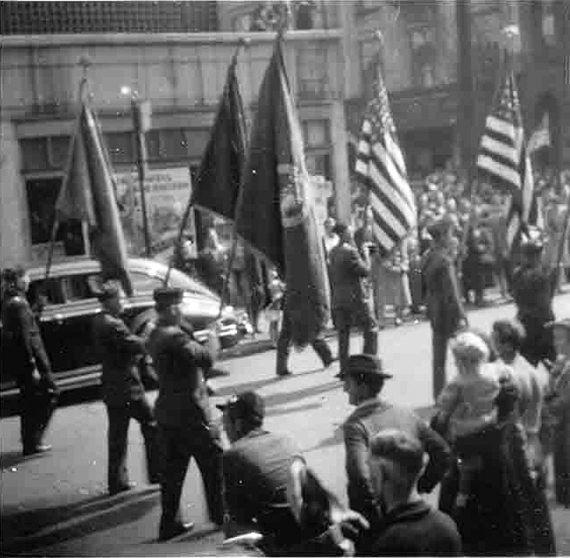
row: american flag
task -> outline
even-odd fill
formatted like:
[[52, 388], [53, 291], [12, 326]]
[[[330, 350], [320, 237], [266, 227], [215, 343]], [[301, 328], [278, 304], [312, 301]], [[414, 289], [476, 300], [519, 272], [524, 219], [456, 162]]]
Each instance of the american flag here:
[[531, 154], [540, 149], [551, 145], [551, 141], [549, 121], [549, 117], [548, 112], [545, 112], [539, 125], [530, 136], [528, 141], [527, 148], [528, 153]]
[[511, 249], [522, 228], [530, 224], [539, 224], [541, 214], [534, 191], [534, 183], [529, 153], [526, 146], [519, 99], [514, 75], [511, 71], [507, 71], [486, 121], [477, 161], [478, 169], [488, 174], [492, 182], [500, 189], [510, 194], [507, 212], [507, 242]]
[[404, 158], [396, 136], [396, 130], [390, 109], [387, 91], [380, 72], [378, 72], [374, 97], [368, 106], [362, 124], [355, 169], [357, 174], [369, 190], [369, 201], [373, 218], [372, 226], [374, 238], [378, 242], [382, 255], [388, 254], [408, 233], [416, 224], [417, 215], [414, 195], [407, 178], [407, 173]]

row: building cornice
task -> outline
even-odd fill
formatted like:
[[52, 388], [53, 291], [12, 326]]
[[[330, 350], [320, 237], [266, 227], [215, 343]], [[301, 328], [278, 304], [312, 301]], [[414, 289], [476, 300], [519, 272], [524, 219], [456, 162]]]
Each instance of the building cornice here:
[[[238, 43], [243, 40], [249, 40], [251, 44], [261, 44], [274, 41], [276, 37], [276, 32], [208, 32], [206, 33], [150, 33], [77, 34], [41, 35], [16, 35], [0, 37], [0, 47], [5, 48], [38, 47], [54, 47], [80, 45], [118, 46], [148, 44], [182, 44], [209, 45]], [[284, 35], [284, 42], [302, 42], [310, 40], [337, 40], [342, 39], [342, 29], [313, 29], [309, 30], [289, 31]]]

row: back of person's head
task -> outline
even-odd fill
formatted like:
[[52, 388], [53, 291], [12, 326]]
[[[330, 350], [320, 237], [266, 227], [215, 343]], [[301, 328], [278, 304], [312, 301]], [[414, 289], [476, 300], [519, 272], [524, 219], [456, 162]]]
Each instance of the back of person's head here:
[[503, 344], [509, 344], [517, 351], [519, 350], [524, 339], [525, 335], [524, 327], [519, 321], [505, 320], [498, 320], [493, 323], [492, 329], [494, 338], [499, 342]]
[[218, 409], [223, 410], [227, 428], [232, 431], [227, 433], [230, 438], [238, 439], [253, 430], [262, 427], [265, 415], [265, 403], [262, 397], [254, 391], [245, 391], [231, 397], [223, 404], [217, 405]]
[[[390, 482], [395, 492], [401, 495], [412, 492], [424, 467], [424, 452], [422, 444], [418, 439], [403, 431], [396, 429], [383, 429], [372, 438], [369, 449], [371, 468], [380, 467], [382, 472], [381, 476], [382, 482]], [[371, 471], [373, 475], [376, 471]]]

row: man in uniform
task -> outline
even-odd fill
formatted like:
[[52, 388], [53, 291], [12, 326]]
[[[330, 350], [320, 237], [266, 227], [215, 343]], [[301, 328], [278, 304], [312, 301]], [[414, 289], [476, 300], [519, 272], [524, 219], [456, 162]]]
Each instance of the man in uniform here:
[[341, 369], [346, 367], [349, 355], [350, 331], [352, 326], [356, 326], [362, 329], [364, 343], [363, 352], [370, 354], [376, 354], [378, 349], [378, 330], [376, 322], [372, 315], [371, 308], [364, 289], [363, 280], [370, 272], [370, 263], [368, 250], [364, 248], [362, 257], [353, 242], [352, 232], [345, 223], [336, 223], [334, 231], [339, 237], [339, 244], [332, 249], [329, 258], [329, 269], [331, 285], [333, 322], [338, 332], [339, 356]]
[[159, 482], [159, 458], [157, 440], [157, 427], [151, 406], [147, 400], [139, 371], [140, 360], [145, 358], [144, 340], [131, 332], [120, 316], [123, 310], [123, 297], [120, 287], [110, 282], [103, 285], [98, 295], [103, 310], [94, 318], [93, 329], [95, 342], [102, 364], [102, 393], [108, 416], [108, 490], [111, 495], [128, 490], [133, 486], [129, 481], [126, 464], [128, 432], [131, 417], [139, 422], [145, 445], [148, 481], [152, 484]]
[[521, 264], [513, 273], [512, 292], [514, 301], [517, 307], [517, 318], [525, 328], [525, 335], [520, 348], [520, 352], [534, 367], [542, 360], [555, 361], [555, 353], [551, 329], [545, 328], [545, 324], [554, 320], [552, 301], [556, 286], [557, 274], [557, 268], [548, 268], [541, 263], [543, 247], [541, 231], [535, 227], [529, 227], [528, 234], [522, 234], [520, 249]]
[[19, 267], [4, 270], [2, 275], [3, 285], [2, 322], [2, 353], [7, 357], [3, 359], [3, 366], [13, 366], [17, 374], [16, 379], [20, 392], [19, 397], [22, 442], [24, 455], [43, 453], [52, 447], [42, 443], [43, 436], [57, 403], [57, 389], [53, 380], [51, 366], [43, 344], [36, 318], [25, 296], [31, 281], [26, 270]]
[[155, 413], [158, 424], [159, 444], [161, 452], [161, 492], [162, 512], [159, 531], [159, 540], [168, 540], [191, 529], [194, 525], [182, 523], [180, 511], [180, 499], [186, 473], [191, 457], [195, 458], [203, 478], [210, 519], [219, 526], [223, 523], [221, 442], [218, 430], [212, 422], [211, 409], [204, 374], [211, 368], [213, 360], [209, 350], [192, 339], [180, 326], [181, 317], [180, 304], [184, 293], [181, 289], [165, 287], [154, 290], [158, 320], [148, 339], [148, 347], [158, 376], [159, 390], [155, 406]]
[[432, 330], [432, 350], [433, 396], [436, 401], [446, 382], [446, 374], [445, 370], [448, 342], [452, 335], [463, 325], [467, 322], [457, 283], [457, 278], [453, 261], [449, 253], [452, 239], [452, 222], [446, 219], [442, 219], [429, 226], [428, 231], [432, 239], [431, 248], [424, 254], [421, 265], [427, 311]]
[[349, 357], [347, 365], [338, 375], [345, 383], [344, 389], [349, 394], [349, 403], [357, 407], [344, 423], [343, 428], [346, 453], [346, 469], [348, 481], [347, 489], [350, 508], [362, 514], [374, 528], [380, 518], [379, 511], [371, 479], [368, 457], [370, 440], [380, 431], [387, 428], [394, 428], [403, 431], [418, 440], [429, 457], [429, 462], [418, 482], [418, 491], [423, 492], [430, 492], [443, 477], [451, 461], [451, 453], [448, 444], [420, 418], [413, 411], [390, 404], [380, 397], [385, 380], [393, 376], [384, 371], [381, 360], [374, 355], [361, 354]]

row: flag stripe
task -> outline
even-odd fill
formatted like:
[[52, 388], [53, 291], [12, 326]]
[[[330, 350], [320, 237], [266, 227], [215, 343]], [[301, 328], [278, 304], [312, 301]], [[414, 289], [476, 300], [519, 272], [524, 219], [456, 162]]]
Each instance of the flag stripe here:
[[515, 168], [517, 167], [519, 157], [516, 148], [513, 146], [508, 145], [503, 142], [497, 140], [489, 135], [485, 135], [482, 139], [482, 150], [495, 155], [498, 155], [503, 159], [512, 163]]
[[520, 189], [520, 176], [517, 170], [507, 166], [496, 160], [487, 154], [481, 153], [478, 157], [477, 166], [503, 179], [511, 185]]
[[502, 137], [507, 141], [511, 138], [514, 138], [516, 135], [516, 130], [514, 124], [505, 120], [489, 115], [486, 121], [486, 126], [487, 132], [494, 132], [499, 138]]

